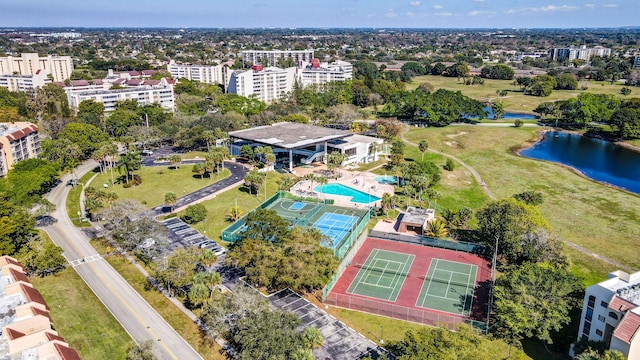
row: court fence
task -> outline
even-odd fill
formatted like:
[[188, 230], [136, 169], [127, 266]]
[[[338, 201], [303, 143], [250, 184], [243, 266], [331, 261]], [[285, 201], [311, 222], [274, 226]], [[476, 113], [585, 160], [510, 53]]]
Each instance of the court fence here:
[[372, 230], [369, 234], [369, 237], [410, 243], [451, 250], [486, 256], [493, 254], [490, 248], [481, 244], [446, 240], [425, 236], [413, 236]]
[[444, 325], [453, 330], [457, 324], [468, 324], [486, 334], [486, 323], [462, 317], [442, 314], [431, 311], [391, 304], [371, 299], [367, 299], [346, 294], [330, 293], [328, 292], [326, 296], [323, 289], [323, 302], [328, 305], [345, 308], [353, 310], [365, 312], [396, 319], [432, 326]]
[[331, 290], [341, 275], [349, 265], [360, 248], [367, 238], [368, 237], [367, 232], [363, 232], [360, 237], [356, 239], [351, 248], [341, 261], [336, 270], [334, 274], [330, 279], [326, 286], [322, 289], [322, 301], [324, 301]]

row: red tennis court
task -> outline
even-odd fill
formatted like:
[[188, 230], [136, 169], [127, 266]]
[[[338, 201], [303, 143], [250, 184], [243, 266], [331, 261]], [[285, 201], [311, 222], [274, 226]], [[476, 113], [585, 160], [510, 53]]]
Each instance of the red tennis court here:
[[[470, 253], [396, 241], [367, 238], [352, 260], [341, 275], [325, 299], [326, 304], [429, 325], [444, 324], [451, 326], [460, 322], [471, 323], [480, 328], [486, 320], [490, 278], [490, 262], [482, 257]], [[470, 268], [477, 268], [477, 272], [468, 272], [474, 275], [470, 282], [468, 299], [460, 299], [471, 308], [460, 312], [443, 310], [452, 307], [442, 306], [442, 301], [447, 305], [451, 302], [455, 302], [455, 294], [447, 300], [442, 298], [449, 290], [455, 292], [459, 288], [452, 284], [439, 285], [438, 290], [444, 293], [430, 296], [427, 295], [432, 281], [431, 277], [436, 269], [429, 270], [431, 264], [439, 263], [464, 264]], [[394, 281], [400, 287], [397, 296], [377, 296], [381, 291], [354, 291], [355, 285], [361, 280], [366, 287], [372, 280], [363, 281], [362, 279], [375, 279], [375, 285], [386, 286], [384, 281], [386, 274], [384, 269], [380, 279], [372, 277], [371, 270], [365, 264], [382, 252], [391, 252], [395, 254], [403, 254], [414, 259], [408, 265], [408, 270], [400, 272], [394, 271], [395, 276], [402, 275], [404, 282]], [[388, 262], [383, 261], [386, 270]]]

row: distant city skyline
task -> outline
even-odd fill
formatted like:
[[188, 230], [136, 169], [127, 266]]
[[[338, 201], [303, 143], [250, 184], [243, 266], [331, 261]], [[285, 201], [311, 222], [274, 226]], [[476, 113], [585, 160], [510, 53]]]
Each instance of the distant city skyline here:
[[549, 0], [543, 1], [517, 0], [329, 0], [310, 2], [283, 0], [190, 0], [178, 2], [174, 0], [56, 0], [23, 0], [0, 4], [0, 27], [156, 27], [185, 28], [194, 27], [217, 28], [261, 28], [265, 27], [326, 28], [542, 28], [624, 27], [639, 25], [640, 0]]

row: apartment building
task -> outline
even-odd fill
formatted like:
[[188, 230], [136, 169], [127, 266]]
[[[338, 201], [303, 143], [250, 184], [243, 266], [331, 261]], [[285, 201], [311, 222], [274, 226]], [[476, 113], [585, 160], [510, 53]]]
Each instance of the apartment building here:
[[611, 55], [611, 49], [598, 46], [591, 48], [587, 48], [586, 45], [583, 45], [578, 48], [553, 48], [548, 51], [548, 55], [552, 60], [561, 61], [572, 61], [577, 59], [581, 59], [587, 61], [593, 56], [598, 56], [605, 57]]
[[23, 53], [18, 57], [11, 56], [5, 57], [0, 57], [0, 74], [23, 75], [33, 75], [40, 71], [47, 75], [51, 75], [54, 81], [61, 82], [69, 78], [73, 70], [73, 63], [70, 56], [65, 56], [49, 55], [42, 57], [35, 53]]
[[[75, 84], [65, 88], [70, 107], [77, 109], [81, 101], [92, 100], [104, 104], [105, 113], [115, 110], [118, 101], [129, 100], [136, 100], [139, 105], [158, 104], [164, 109], [174, 112], [174, 98], [173, 83], [163, 78], [160, 80], [150, 80], [136, 79], [117, 81], [113, 83], [107, 83], [102, 81], [86, 82]], [[123, 88], [111, 90], [109, 89], [115, 84], [122, 86]]]
[[264, 67], [275, 66], [278, 60], [283, 59], [290, 58], [294, 60], [295, 64], [299, 64], [302, 62], [310, 62], [314, 57], [314, 50], [247, 50], [241, 51], [241, 56], [244, 64], [261, 65]]
[[303, 87], [313, 85], [317, 85], [330, 82], [341, 81], [341, 82], [352, 79], [352, 74], [353, 68], [351, 64], [347, 62], [338, 60], [338, 61], [331, 63], [322, 63], [317, 59], [312, 59], [312, 62], [301, 64], [301, 68], [298, 73], [299, 79]]
[[3, 255], [0, 259], [0, 322], [1, 329], [0, 340], [0, 359], [35, 359], [58, 360], [80, 360], [79, 354], [54, 330], [53, 321], [50, 315], [50, 310], [39, 291], [30, 284], [22, 266], [16, 259]]
[[184, 78], [190, 80], [210, 84], [218, 84], [223, 85], [225, 84], [223, 66], [221, 65], [188, 65], [178, 64], [173, 60], [171, 60], [167, 65], [167, 71], [171, 74], [174, 79]]
[[608, 349], [620, 351], [627, 359], [640, 359], [640, 271], [630, 274], [623, 271], [616, 271], [608, 274], [608, 279], [597, 284], [587, 287], [585, 294], [578, 335], [578, 339], [604, 342]]
[[297, 67], [283, 69], [276, 67], [270, 67], [264, 68], [259, 65], [255, 65], [249, 70], [231, 71], [228, 75], [227, 93], [235, 94], [247, 97], [252, 97], [269, 104], [283, 97], [292, 90], [296, 79]]
[[36, 89], [36, 88], [40, 88], [52, 82], [50, 78], [42, 71], [38, 70], [35, 74], [31, 75], [16, 75], [10, 74], [0, 75], [0, 87], [4, 87], [11, 91], [18, 91], [23, 92], [32, 91]]
[[38, 128], [34, 124], [26, 122], [18, 122], [14, 123], [0, 123], [0, 176], [5, 176], [14, 165], [20, 161], [32, 158], [37, 158], [40, 153], [40, 139], [38, 133]]

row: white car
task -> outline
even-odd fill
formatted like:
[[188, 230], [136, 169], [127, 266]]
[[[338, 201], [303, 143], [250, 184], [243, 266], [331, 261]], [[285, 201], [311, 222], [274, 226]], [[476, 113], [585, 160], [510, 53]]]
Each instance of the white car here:
[[142, 151], [142, 155], [144, 155], [148, 156], [153, 154], [153, 151], [151, 150], [145, 149]]

